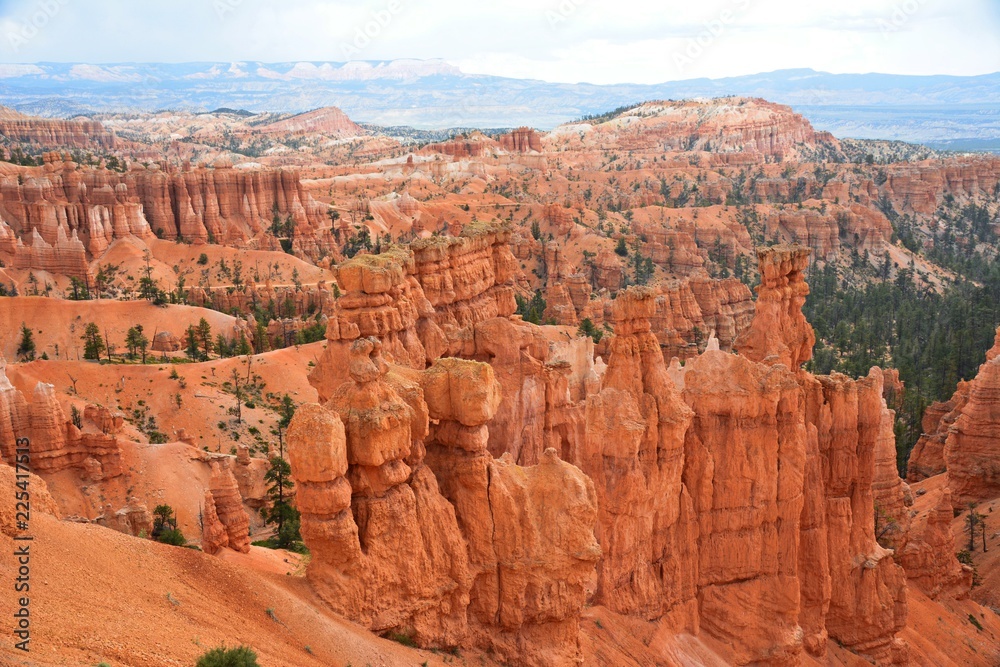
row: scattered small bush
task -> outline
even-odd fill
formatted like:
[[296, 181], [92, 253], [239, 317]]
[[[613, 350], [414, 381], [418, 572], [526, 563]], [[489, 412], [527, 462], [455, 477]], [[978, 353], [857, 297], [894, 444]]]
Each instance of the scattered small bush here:
[[405, 646], [413, 648], [417, 646], [415, 638], [415, 631], [407, 629], [399, 632], [391, 631], [383, 635], [383, 638], [393, 641]]
[[232, 649], [228, 649], [225, 646], [213, 649], [201, 656], [196, 664], [196, 667], [259, 667], [256, 654], [251, 648], [243, 646]]

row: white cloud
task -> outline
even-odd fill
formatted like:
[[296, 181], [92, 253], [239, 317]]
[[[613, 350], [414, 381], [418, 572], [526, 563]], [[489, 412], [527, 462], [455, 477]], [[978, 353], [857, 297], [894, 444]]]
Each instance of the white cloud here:
[[[975, 74], [1000, 70], [1000, 15], [995, 0], [842, 0], [820, 3], [797, 0], [530, 0], [506, 0], [502, 3], [471, 3], [466, 0], [365, 0], [361, 2], [294, 0], [174, 0], [169, 3], [128, 3], [112, 0], [58, 0], [62, 8], [14, 52], [0, 34], [0, 59], [10, 62], [61, 61], [92, 63], [139, 61], [340, 61], [351, 59], [444, 58], [471, 72], [572, 82], [653, 82], [705, 76], [720, 77], [789, 68], [809, 67], [834, 72], [859, 72]], [[0, 4], [0, 28], [9, 32], [30, 21], [42, 0], [17, 0]]]

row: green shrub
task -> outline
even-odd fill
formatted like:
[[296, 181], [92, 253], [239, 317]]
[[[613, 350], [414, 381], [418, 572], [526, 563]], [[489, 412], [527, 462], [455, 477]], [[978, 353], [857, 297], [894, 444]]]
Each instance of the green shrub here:
[[383, 638], [390, 640], [405, 646], [413, 648], [417, 646], [416, 641], [415, 632], [411, 629], [403, 629], [401, 632], [391, 631], [383, 635]]
[[158, 542], [175, 546], [184, 546], [186, 543], [186, 539], [178, 528], [165, 528], [156, 538]]
[[251, 648], [242, 646], [232, 649], [228, 649], [225, 646], [213, 649], [201, 656], [196, 664], [196, 667], [259, 667], [256, 654]]

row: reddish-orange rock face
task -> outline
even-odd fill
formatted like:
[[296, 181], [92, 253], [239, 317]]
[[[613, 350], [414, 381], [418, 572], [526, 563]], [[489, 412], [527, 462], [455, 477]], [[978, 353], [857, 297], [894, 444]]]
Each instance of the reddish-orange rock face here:
[[920, 588], [924, 593], [933, 598], [950, 597], [958, 600], [966, 597], [971, 589], [973, 573], [971, 568], [962, 566], [954, 555], [956, 546], [951, 527], [954, 516], [950, 489], [944, 484], [937, 484], [916, 501], [914, 518], [906, 535], [906, 544], [897, 548], [900, 563], [904, 568], [910, 582]]
[[[249, 527], [249, 518], [243, 506], [238, 484], [232, 472], [230, 459], [213, 463], [209, 491], [206, 495], [211, 495], [218, 523], [225, 529], [226, 538], [215, 540], [213, 546], [227, 546], [236, 551], [246, 553], [250, 550]], [[206, 531], [218, 530], [206, 521]]]
[[350, 119], [343, 111], [336, 107], [323, 107], [311, 111], [299, 114], [257, 127], [257, 131], [267, 134], [297, 135], [302, 134], [320, 134], [329, 136], [352, 137], [364, 134], [364, 130]]
[[968, 399], [948, 432], [943, 454], [953, 501], [956, 507], [965, 507], [968, 503], [994, 498], [1000, 495], [1000, 467], [997, 462], [1000, 425], [1000, 349], [999, 345], [988, 353], [988, 361], [981, 366], [975, 379], [970, 383]]
[[955, 393], [949, 401], [932, 403], [925, 411], [922, 423], [922, 434], [910, 454], [907, 469], [907, 482], [917, 482], [948, 471], [944, 455], [946, 442], [951, 428], [962, 412], [969, 399], [972, 382], [962, 381], [958, 385]]
[[452, 507], [440, 493], [433, 473], [423, 462], [423, 442], [427, 432], [427, 412], [418, 388], [392, 382], [377, 339], [361, 338], [352, 343], [349, 364], [350, 379], [337, 389], [325, 408], [311, 408], [295, 418], [288, 435], [293, 475], [302, 486], [303, 535], [315, 556], [308, 575], [322, 596], [334, 607], [376, 631], [414, 631], [420, 644], [432, 646], [460, 645], [467, 633], [466, 609], [470, 584], [467, 557]]
[[504, 150], [521, 153], [526, 153], [531, 151], [540, 152], [542, 149], [541, 137], [538, 132], [531, 128], [525, 127], [521, 127], [507, 134], [501, 136], [499, 140], [501, 146]]
[[211, 491], [207, 491], [204, 496], [202, 521], [203, 527], [201, 548], [204, 552], [215, 555], [223, 548], [229, 546], [229, 538], [227, 528], [221, 521], [217, 513], [214, 497]]
[[856, 381], [840, 375], [816, 378], [802, 376], [808, 437], [804, 486], [803, 545], [798, 559], [802, 573], [803, 617], [807, 651], [822, 655], [827, 636], [881, 663], [894, 664], [905, 661], [906, 647], [894, 637], [906, 624], [906, 585], [904, 572], [894, 561], [891, 551], [880, 546], [875, 539], [876, 491], [889, 517], [903, 504], [901, 483], [893, 473], [894, 486], [885, 476], [884, 462], [886, 445], [893, 442], [891, 417], [887, 418], [881, 375], [876, 369], [866, 378]]
[[778, 246], [757, 251], [761, 276], [754, 320], [748, 331], [736, 340], [735, 345], [740, 354], [756, 361], [771, 364], [780, 363], [794, 371], [811, 358], [816, 336], [800, 310], [810, 290], [802, 274], [808, 264], [809, 250], [794, 246]]
[[282, 221], [291, 219], [295, 227], [293, 248], [298, 254], [318, 260], [321, 254], [333, 252], [335, 243], [328, 229], [320, 229], [327, 220], [324, 208], [304, 191], [297, 172], [290, 170], [238, 170], [223, 162], [210, 169], [201, 167], [189, 172], [136, 165], [128, 173], [81, 167], [59, 153], [48, 153], [43, 168], [25, 168], [3, 176], [0, 185], [0, 253], [10, 253], [16, 268], [42, 270], [90, 281], [89, 259], [100, 257], [114, 241], [126, 238], [152, 239], [154, 234], [163, 238], [199, 242], [212, 241], [224, 244], [275, 250], [279, 246], [269, 231], [276, 213]]
[[324, 399], [346, 379], [348, 349], [351, 342], [361, 337], [373, 336], [379, 339], [387, 359], [396, 364], [421, 369], [437, 358], [451, 354], [473, 356], [472, 329], [477, 323], [513, 314], [516, 308], [512, 283], [516, 265], [508, 244], [510, 232], [500, 224], [467, 227], [459, 237], [441, 237], [416, 242], [408, 246], [397, 246], [379, 255], [363, 255], [342, 263], [335, 270], [342, 294], [329, 316], [326, 337], [329, 342], [322, 361], [310, 375], [310, 380]]
[[763, 161], [763, 156], [794, 157], [805, 147], [814, 149], [823, 145], [834, 151], [839, 148], [838, 141], [828, 134], [816, 132], [806, 120], [787, 107], [758, 99], [726, 98], [705, 102], [646, 102], [594, 128], [595, 136], [585, 135], [581, 142], [608, 143], [612, 141], [621, 148], [635, 150], [657, 146], [660, 150], [679, 151], [711, 151], [724, 154], [733, 153], [738, 159]]
[[[93, 482], [122, 475], [121, 447], [114, 433], [107, 433], [86, 423], [80, 429], [67, 418], [55, 394], [55, 386], [40, 382], [35, 387], [32, 401], [27, 404], [27, 434], [31, 441], [30, 445], [33, 470], [43, 473], [54, 473], [69, 469], [78, 469], [83, 478]], [[15, 406], [20, 402], [15, 399]]]
[[[303, 190], [298, 173], [293, 170], [254, 170], [234, 169], [231, 164], [223, 162], [210, 169], [203, 167], [188, 171], [158, 168], [135, 168], [122, 177], [130, 192], [138, 196], [149, 224], [154, 233], [169, 239], [182, 238], [189, 241], [209, 241], [237, 245], [247, 245], [254, 240], [261, 246], [261, 238], [270, 227], [276, 211], [282, 221], [289, 218], [293, 221], [300, 244], [311, 238], [326, 220], [324, 209]], [[273, 241], [267, 241], [266, 249], [274, 249]]]
[[27, 430], [29, 423], [28, 405], [22, 393], [12, 385], [6, 374], [6, 360], [0, 352], [0, 459], [11, 465], [15, 460], [16, 438]]
[[85, 120], [68, 120], [39, 118], [26, 116], [7, 108], [1, 108], [0, 113], [0, 134], [10, 143], [24, 143], [50, 150], [59, 148], [72, 149], [103, 150], [113, 149], [120, 143], [114, 133], [108, 130], [99, 121]]
[[422, 646], [471, 645], [485, 647], [523, 665], [571, 665], [579, 661], [578, 624], [588, 581], [601, 552], [592, 535], [597, 503], [592, 482], [577, 469], [559, 460], [554, 450], [548, 450], [537, 467], [521, 469], [508, 458], [494, 460], [487, 450], [487, 422], [495, 416], [501, 395], [491, 365], [455, 359], [441, 359], [425, 372], [389, 367], [381, 356], [381, 345], [376, 338], [359, 338], [350, 347], [350, 380], [337, 389], [326, 407], [305, 406], [299, 410], [288, 432], [290, 461], [297, 484], [303, 535], [314, 555], [307, 574], [322, 596], [340, 611], [375, 630], [413, 631]]

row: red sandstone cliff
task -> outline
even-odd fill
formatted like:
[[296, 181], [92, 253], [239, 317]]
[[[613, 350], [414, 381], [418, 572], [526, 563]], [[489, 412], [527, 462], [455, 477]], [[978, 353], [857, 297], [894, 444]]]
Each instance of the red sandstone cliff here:
[[965, 507], [968, 503], [992, 499], [1000, 496], [1000, 468], [997, 463], [1000, 428], [1000, 330], [998, 330], [997, 343], [987, 354], [987, 361], [980, 368], [976, 378], [965, 387], [960, 387], [952, 401], [954, 409], [942, 418], [936, 434], [925, 435], [921, 442], [925, 445], [920, 449], [915, 448], [911, 459], [915, 465], [915, 475], [940, 471], [942, 461], [938, 459], [937, 447], [942, 429], [947, 429], [943, 448], [940, 453], [947, 474], [952, 500], [956, 508]]
[[293, 249], [315, 259], [335, 246], [328, 230], [320, 230], [326, 219], [324, 209], [305, 192], [296, 172], [288, 170], [239, 170], [224, 162], [211, 169], [203, 167], [190, 171], [162, 170], [155, 165], [145, 168], [138, 164], [125, 174], [100, 169], [82, 168], [57, 153], [49, 153], [42, 168], [8, 169], [0, 182], [0, 252], [12, 254], [15, 267], [40, 269], [85, 279], [89, 259], [99, 257], [114, 240], [128, 237], [151, 238], [153, 234], [170, 239], [178, 238], [268, 249], [278, 247], [269, 231], [276, 213], [281, 220], [291, 218], [295, 226]]
[[701, 151], [721, 153], [737, 153], [754, 160], [796, 156], [803, 148], [839, 151], [839, 143], [829, 134], [816, 132], [806, 120], [788, 107], [758, 99], [726, 98], [704, 102], [696, 101], [674, 102], [647, 102], [597, 126], [597, 130], [610, 138], [623, 150], [642, 149], [656, 146], [669, 151]]
[[225, 244], [248, 245], [270, 248], [273, 243], [260, 239], [272, 224], [276, 212], [282, 221], [289, 217], [295, 222], [295, 235], [304, 243], [325, 221], [325, 210], [304, 191], [297, 172], [293, 170], [256, 170], [234, 169], [230, 163], [220, 162], [212, 168], [201, 167], [188, 171], [152, 166], [148, 168], [135, 167], [122, 179], [142, 203], [149, 225], [156, 234], [169, 239], [181, 237], [189, 241], [214, 241]]
[[24, 115], [7, 108], [0, 107], [0, 135], [10, 143], [20, 143], [31, 144], [33, 148], [54, 149], [69, 148], [67, 149], [104, 150], [112, 149], [119, 143], [113, 132], [106, 129], [100, 122], [82, 119], [72, 119], [68, 120], [39, 118]]

